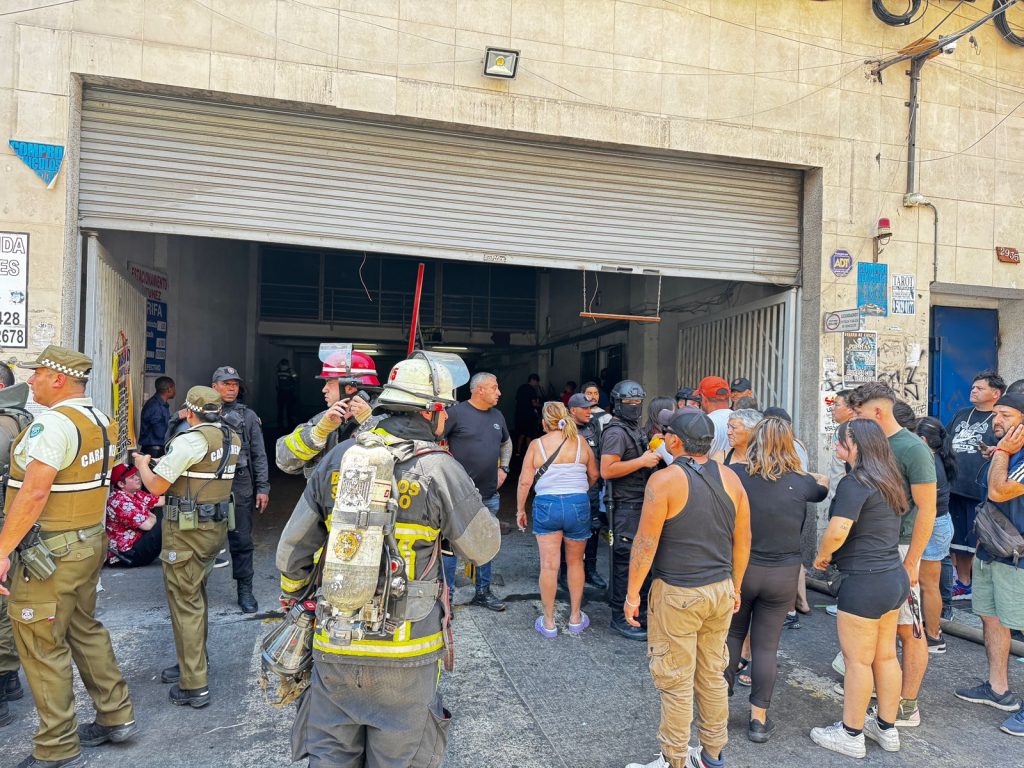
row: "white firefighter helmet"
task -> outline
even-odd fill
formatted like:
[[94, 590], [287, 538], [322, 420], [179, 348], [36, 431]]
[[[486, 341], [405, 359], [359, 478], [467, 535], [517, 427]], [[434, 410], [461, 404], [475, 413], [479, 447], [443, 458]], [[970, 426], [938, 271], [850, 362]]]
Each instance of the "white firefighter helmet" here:
[[413, 411], [438, 410], [456, 403], [456, 389], [469, 380], [468, 370], [460, 357], [454, 354], [417, 351], [409, 358], [400, 362], [394, 366], [377, 400], [377, 404], [391, 409]]

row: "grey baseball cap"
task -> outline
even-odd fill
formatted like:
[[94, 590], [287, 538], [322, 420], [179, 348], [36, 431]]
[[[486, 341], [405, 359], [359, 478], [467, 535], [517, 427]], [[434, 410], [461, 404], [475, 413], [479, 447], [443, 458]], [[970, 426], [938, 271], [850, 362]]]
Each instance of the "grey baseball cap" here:
[[571, 395], [568, 401], [568, 409], [577, 408], [593, 408], [594, 404], [582, 393], [578, 393]]
[[220, 366], [214, 372], [212, 378], [212, 383], [215, 383], [234, 380], [241, 382], [242, 378], [238, 371], [234, 367], [228, 366]]

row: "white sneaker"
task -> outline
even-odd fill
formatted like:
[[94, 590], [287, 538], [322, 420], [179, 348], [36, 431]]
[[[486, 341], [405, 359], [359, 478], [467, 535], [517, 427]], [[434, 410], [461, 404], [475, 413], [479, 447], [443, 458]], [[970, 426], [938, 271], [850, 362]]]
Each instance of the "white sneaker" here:
[[830, 616], [836, 617], [838, 613], [838, 605], [836, 604], [826, 606], [826, 611]]
[[96, 590], [97, 593], [101, 593], [105, 591], [105, 589], [102, 584], [102, 580], [98, 579], [97, 583]]
[[670, 768], [670, 766], [661, 753], [659, 753], [654, 761], [646, 764], [632, 763], [628, 764], [625, 768]]
[[685, 764], [685, 768], [705, 768], [702, 758], [702, 747], [699, 743], [697, 746], [688, 746], [688, 752]]
[[866, 719], [863, 730], [863, 735], [879, 744], [885, 751], [892, 752], [898, 752], [900, 749], [900, 740], [898, 731], [896, 727], [892, 727], [886, 730], [882, 730], [879, 725], [876, 716], [872, 715]]
[[[894, 725], [901, 728], [912, 727], [918, 727], [921, 723], [920, 709], [919, 706], [908, 712], [905, 706], [905, 700], [901, 699]], [[868, 718], [876, 718], [878, 711], [877, 705], [872, 705], [868, 711]]]
[[845, 660], [841, 651], [835, 656], [832, 662], [832, 668], [840, 675], [845, 677]]
[[866, 754], [865, 738], [863, 733], [856, 736], [850, 736], [845, 729], [841, 721], [826, 727], [815, 727], [810, 732], [810, 738], [818, 745], [835, 752], [856, 758], [864, 758]]

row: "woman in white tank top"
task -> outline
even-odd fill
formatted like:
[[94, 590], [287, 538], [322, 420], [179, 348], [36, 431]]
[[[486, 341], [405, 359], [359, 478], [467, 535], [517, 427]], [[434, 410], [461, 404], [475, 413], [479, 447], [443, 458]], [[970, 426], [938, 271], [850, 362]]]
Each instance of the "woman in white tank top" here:
[[590, 505], [587, 492], [599, 477], [596, 460], [587, 442], [578, 435], [574, 420], [561, 402], [547, 402], [542, 409], [544, 435], [531, 443], [525, 455], [517, 491], [517, 520], [520, 530], [525, 530], [527, 521], [526, 502], [532, 486], [535, 492], [533, 511], [533, 532], [537, 537], [540, 554], [540, 569], [539, 584], [544, 613], [535, 622], [535, 630], [545, 638], [554, 638], [559, 633], [554, 619], [554, 604], [563, 538], [566, 546], [567, 576], [570, 595], [570, 613], [567, 631], [578, 635], [589, 626], [589, 618], [581, 610], [584, 581], [584, 550], [590, 535]]

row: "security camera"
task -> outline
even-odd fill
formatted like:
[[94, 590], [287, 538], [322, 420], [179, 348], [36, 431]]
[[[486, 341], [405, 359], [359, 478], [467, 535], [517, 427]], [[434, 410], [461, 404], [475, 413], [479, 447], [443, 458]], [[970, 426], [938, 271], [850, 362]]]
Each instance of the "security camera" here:
[[952, 55], [956, 51], [957, 45], [957, 40], [953, 40], [942, 44], [941, 50], [943, 54]]

